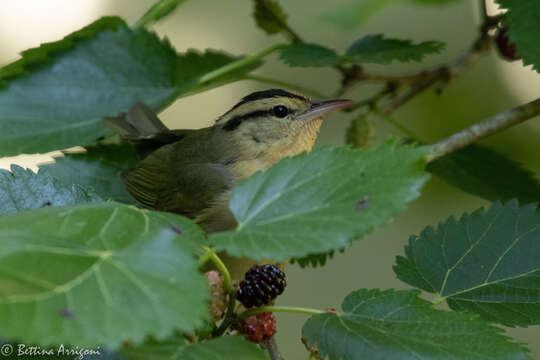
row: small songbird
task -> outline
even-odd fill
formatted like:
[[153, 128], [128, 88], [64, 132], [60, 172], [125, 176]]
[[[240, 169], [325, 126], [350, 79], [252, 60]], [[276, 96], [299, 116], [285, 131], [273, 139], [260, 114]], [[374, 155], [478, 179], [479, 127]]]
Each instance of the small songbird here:
[[208, 233], [234, 229], [237, 224], [228, 206], [234, 187], [257, 171], [265, 170], [283, 158], [311, 150], [314, 144], [324, 115], [352, 104], [350, 100], [337, 100], [312, 101], [308, 98], [279, 89], [273, 89], [251, 93], [218, 118], [213, 126], [195, 130], [169, 130], [157, 117], [153, 111], [143, 104], [136, 104], [129, 111], [118, 116], [105, 118], [106, 122], [115, 129], [122, 139], [133, 144], [141, 159], [136, 168], [123, 172], [122, 177], [128, 191], [142, 206], [152, 209], [176, 213], [192, 218]]

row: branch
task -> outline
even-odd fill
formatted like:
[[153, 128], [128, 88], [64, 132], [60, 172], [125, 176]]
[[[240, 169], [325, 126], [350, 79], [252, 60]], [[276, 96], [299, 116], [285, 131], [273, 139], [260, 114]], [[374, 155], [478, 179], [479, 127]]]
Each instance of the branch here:
[[324, 314], [325, 311], [315, 309], [298, 307], [280, 306], [264, 306], [255, 308], [245, 311], [239, 315], [239, 319], [243, 319], [249, 316], [259, 314], [265, 312], [279, 312], [294, 313], [311, 315], [315, 315]]
[[436, 92], [441, 93], [446, 85], [456, 77], [460, 75], [484, 53], [489, 49], [492, 41], [489, 30], [498, 24], [501, 20], [501, 16], [486, 16], [479, 30], [479, 36], [472, 44], [468, 50], [449, 63], [441, 65], [434, 69], [420, 72], [421, 73], [398, 76], [390, 76], [365, 73], [361, 67], [356, 65], [349, 68], [342, 82], [342, 87], [338, 93], [340, 95], [359, 83], [368, 82], [386, 82], [386, 87], [379, 94], [380, 98], [385, 97], [388, 93], [387, 88], [390, 87], [397, 89], [405, 85], [409, 85], [409, 89], [402, 95], [393, 99], [382, 109], [382, 113], [388, 115], [427, 89], [436, 84], [441, 83]]
[[274, 336], [272, 338], [266, 341], [264, 345], [266, 348], [268, 352], [271, 359], [272, 360], [284, 360], [280, 353]]
[[528, 103], [503, 112], [488, 118], [440, 141], [434, 144], [432, 153], [428, 156], [427, 161], [429, 162], [467, 146], [485, 137], [523, 122], [540, 114], [540, 98]]

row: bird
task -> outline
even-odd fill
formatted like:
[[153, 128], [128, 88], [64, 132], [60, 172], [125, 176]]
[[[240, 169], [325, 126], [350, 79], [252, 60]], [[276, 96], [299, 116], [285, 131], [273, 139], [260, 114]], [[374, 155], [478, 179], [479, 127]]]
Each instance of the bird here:
[[219, 117], [212, 126], [199, 129], [188, 129], [170, 130], [160, 121], [155, 112], [143, 103], [137, 103], [124, 113], [117, 116], [104, 118], [105, 122], [117, 132], [122, 140], [132, 144], [141, 159], [135, 168], [122, 172], [121, 177], [129, 193], [142, 207], [179, 214], [195, 220], [208, 233], [230, 230], [236, 228], [236, 221], [228, 206], [234, 187], [258, 171], [264, 171], [282, 159], [312, 149], [325, 114], [350, 106], [354, 101], [343, 99], [315, 101], [307, 97], [281, 89], [269, 89], [252, 93], [244, 97], [229, 110]]

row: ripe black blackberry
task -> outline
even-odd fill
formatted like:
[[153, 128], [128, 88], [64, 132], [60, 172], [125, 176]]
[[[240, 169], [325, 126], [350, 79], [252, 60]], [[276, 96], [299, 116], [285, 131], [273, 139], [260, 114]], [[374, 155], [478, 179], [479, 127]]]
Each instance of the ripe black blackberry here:
[[283, 292], [286, 285], [285, 275], [278, 267], [268, 264], [263, 266], [257, 265], [253, 266], [245, 275], [245, 279], [240, 282], [238, 291], [237, 292], [237, 298], [246, 308], [257, 307], [268, 304], [279, 295]]

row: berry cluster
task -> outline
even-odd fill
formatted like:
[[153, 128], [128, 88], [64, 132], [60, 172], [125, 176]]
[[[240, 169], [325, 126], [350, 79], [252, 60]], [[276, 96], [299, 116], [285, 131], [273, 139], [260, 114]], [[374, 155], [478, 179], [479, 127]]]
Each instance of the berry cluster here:
[[240, 282], [238, 291], [237, 292], [237, 298], [246, 308], [257, 307], [268, 304], [279, 295], [283, 292], [286, 285], [285, 275], [278, 267], [269, 264], [261, 266], [255, 264], [245, 275], [245, 279]]

